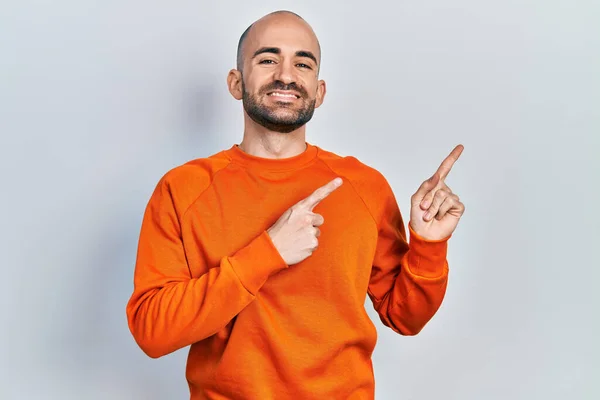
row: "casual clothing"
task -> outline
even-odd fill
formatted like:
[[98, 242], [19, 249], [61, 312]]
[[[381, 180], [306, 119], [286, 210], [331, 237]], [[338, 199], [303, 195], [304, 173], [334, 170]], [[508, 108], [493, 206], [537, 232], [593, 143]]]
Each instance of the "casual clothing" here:
[[[374, 379], [371, 357], [378, 334], [363, 305], [368, 294], [384, 325], [403, 335], [416, 335], [436, 312], [445, 294], [448, 273], [447, 240], [430, 241], [420, 237], [409, 228], [410, 243], [409, 247], [402, 217], [392, 190], [382, 174], [353, 157], [342, 157], [306, 142], [306, 150], [297, 156], [281, 159], [265, 159], [243, 152], [237, 145], [206, 158], [197, 159], [168, 171], [156, 186], [143, 217], [134, 276], [134, 291], [127, 307], [129, 327], [139, 346], [151, 357], [160, 357], [191, 344], [186, 371], [192, 399], [374, 399]], [[339, 175], [345, 182], [312, 210], [324, 217], [318, 247], [312, 255], [296, 265], [287, 266], [266, 232], [288, 208]]]

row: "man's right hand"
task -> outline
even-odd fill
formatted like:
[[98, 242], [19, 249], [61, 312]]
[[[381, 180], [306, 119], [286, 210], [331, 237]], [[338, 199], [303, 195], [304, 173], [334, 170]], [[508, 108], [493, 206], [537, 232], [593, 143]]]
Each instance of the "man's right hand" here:
[[313, 253], [318, 246], [318, 240], [317, 238], [320, 234], [319, 226], [323, 224], [324, 220], [323, 216], [312, 212], [313, 208], [329, 195], [343, 183], [342, 178], [336, 178], [313, 192], [310, 196], [297, 203], [284, 212], [272, 227], [266, 230], [272, 241], [287, 265], [293, 265], [298, 263], [305, 259]]

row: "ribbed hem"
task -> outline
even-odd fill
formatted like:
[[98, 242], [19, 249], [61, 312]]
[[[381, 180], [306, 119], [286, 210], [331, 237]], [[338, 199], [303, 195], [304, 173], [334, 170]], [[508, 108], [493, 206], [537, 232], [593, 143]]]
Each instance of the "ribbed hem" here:
[[238, 251], [229, 258], [233, 269], [247, 290], [251, 293], [255, 295], [267, 280], [269, 276], [276, 272], [287, 268], [288, 266], [285, 262], [276, 248], [266, 230], [254, 239], [246, 246]]

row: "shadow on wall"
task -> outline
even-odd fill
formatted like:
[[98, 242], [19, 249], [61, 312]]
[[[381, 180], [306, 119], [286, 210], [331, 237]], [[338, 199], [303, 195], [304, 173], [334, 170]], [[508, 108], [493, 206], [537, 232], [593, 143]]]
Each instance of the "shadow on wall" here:
[[[47, 360], [50, 365], [59, 365], [65, 372], [58, 375], [67, 379], [72, 376], [87, 380], [74, 386], [74, 382], [64, 382], [64, 387], [83, 387], [89, 393], [97, 393], [100, 398], [138, 398], [149, 399], [186, 398], [189, 394], [185, 374], [186, 348], [158, 360], [150, 359], [139, 349], [128, 329], [125, 311], [125, 307], [133, 288], [133, 275], [142, 216], [151, 192], [161, 176], [154, 176], [148, 181], [139, 177], [145, 166], [157, 163], [157, 158], [165, 158], [163, 149], [149, 144], [144, 155], [134, 155], [148, 158], [136, 160], [140, 168], [133, 168], [120, 175], [118, 180], [112, 181], [106, 189], [119, 194], [108, 209], [88, 209], [88, 213], [107, 217], [98, 225], [91, 228], [94, 243], [88, 248], [79, 250], [80, 258], [72, 261], [77, 264], [72, 269], [85, 269], [79, 282], [73, 282], [67, 286], [72, 293], [62, 293], [61, 297], [65, 303], [56, 308], [65, 314], [55, 318], [61, 325], [51, 326], [49, 334], [52, 339], [56, 339], [54, 348], [47, 353], [52, 359]], [[221, 150], [216, 147], [219, 142], [215, 132], [216, 128], [214, 104], [216, 85], [205, 85], [192, 90], [183, 96], [181, 117], [176, 120], [182, 124], [175, 127], [171, 137], [174, 165], [180, 165], [191, 159], [207, 156]]]
[[[193, 159], [210, 155], [222, 150], [222, 142], [219, 137], [220, 127], [217, 114], [221, 115], [216, 108], [215, 101], [219, 96], [216, 95], [226, 89], [224, 80], [218, 82], [196, 87], [188, 92], [182, 105], [182, 136], [181, 149], [183, 154], [189, 153], [188, 159]], [[236, 113], [235, 117], [239, 117]]]

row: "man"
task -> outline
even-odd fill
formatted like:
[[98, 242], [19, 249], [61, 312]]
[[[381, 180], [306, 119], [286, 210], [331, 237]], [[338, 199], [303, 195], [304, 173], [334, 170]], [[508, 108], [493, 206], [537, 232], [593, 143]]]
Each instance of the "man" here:
[[326, 84], [318, 78], [321, 57], [319, 42], [307, 22], [291, 12], [274, 12], [257, 21], [242, 35], [238, 49], [238, 66], [227, 75], [228, 88], [233, 97], [243, 101], [245, 128], [242, 142], [212, 156], [191, 161], [164, 174], [152, 195], [143, 218], [135, 270], [134, 291], [127, 307], [129, 327], [138, 344], [151, 357], [160, 357], [191, 344], [186, 371], [192, 399], [373, 399], [374, 381], [371, 358], [376, 341], [376, 331], [363, 306], [368, 294], [384, 325], [403, 335], [416, 335], [437, 311], [445, 294], [448, 271], [446, 259], [447, 243], [465, 208], [443, 181], [463, 149], [459, 145], [411, 198], [408, 245], [403, 220], [389, 184], [381, 174], [352, 157], [337, 156], [305, 141], [306, 124], [325, 98]]

